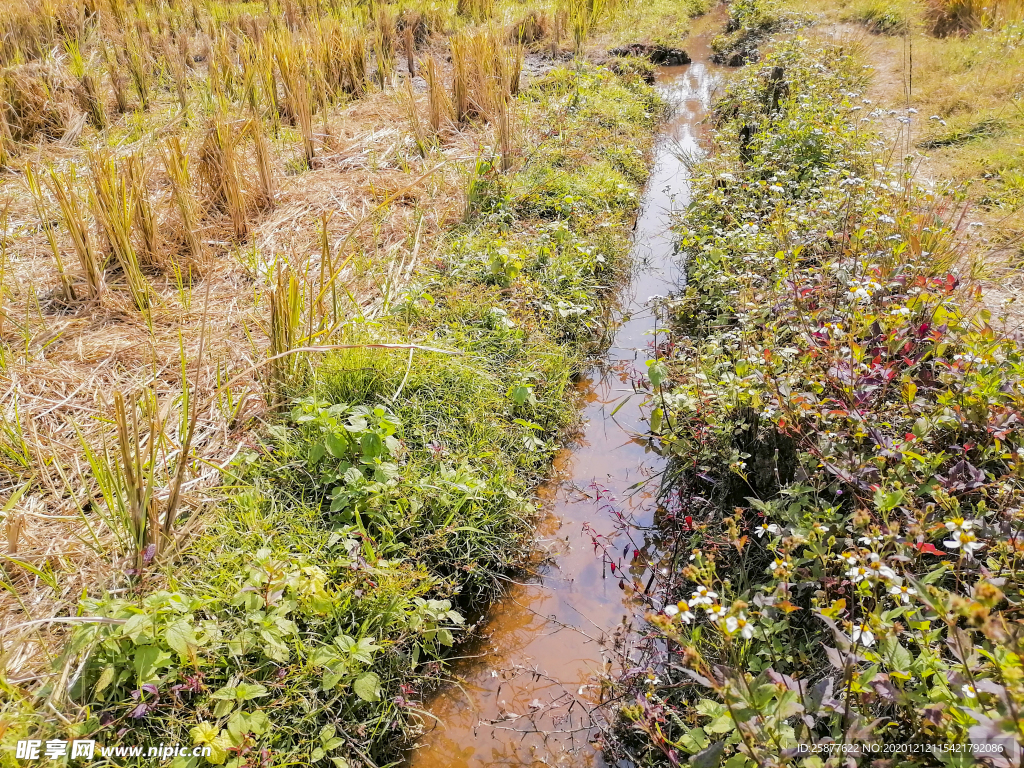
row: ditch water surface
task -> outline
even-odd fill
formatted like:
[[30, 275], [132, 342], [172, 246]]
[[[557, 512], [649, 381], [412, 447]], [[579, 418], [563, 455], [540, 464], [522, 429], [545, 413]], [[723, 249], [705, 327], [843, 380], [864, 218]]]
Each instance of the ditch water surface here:
[[665, 463], [643, 440], [642, 396], [634, 394], [633, 381], [647, 369], [657, 323], [654, 297], [669, 294], [683, 282], [670, 229], [673, 213], [688, 204], [689, 187], [682, 155], [699, 152], [700, 122], [721, 79], [720, 68], [710, 63], [706, 36], [688, 40], [691, 65], [660, 68], [656, 87], [674, 110], [656, 142], [654, 169], [643, 194], [632, 245], [633, 275], [618, 294], [612, 344], [579, 382], [584, 422], [578, 438], [556, 456], [552, 476], [538, 491], [544, 510], [536, 530], [537, 561], [532, 576], [512, 585], [484, 616], [479, 638], [465, 647], [463, 657], [452, 665], [455, 681], [425, 704], [431, 717], [409, 760], [409, 768], [482, 768], [486, 766], [607, 766], [602, 753], [590, 743], [600, 735], [601, 716], [591, 714], [601, 697], [595, 676], [616, 664], [605, 648], [628, 629], [633, 611], [629, 598], [595, 545], [595, 534], [614, 545], [618, 559], [629, 542], [641, 551], [632, 575], [645, 579], [643, 562], [658, 555], [651, 526], [656, 512], [657, 477]]

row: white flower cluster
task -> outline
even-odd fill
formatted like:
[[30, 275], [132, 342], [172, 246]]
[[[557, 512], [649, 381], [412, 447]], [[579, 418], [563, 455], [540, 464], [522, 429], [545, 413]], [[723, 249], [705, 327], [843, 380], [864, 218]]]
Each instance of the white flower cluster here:
[[721, 626], [727, 635], [731, 636], [738, 635], [744, 639], [749, 639], [753, 636], [754, 626], [741, 609], [732, 613], [716, 601], [718, 597], [717, 593], [704, 586], [698, 586], [688, 601], [682, 600], [677, 603], [665, 606], [664, 613], [673, 620], [688, 624], [695, 620], [694, 610], [703, 607], [705, 614], [710, 621]]
[[958, 517], [944, 523], [951, 535], [950, 539], [943, 542], [948, 549], [961, 549], [968, 559], [972, 559], [974, 552], [982, 548], [986, 545], [979, 541], [974, 529], [977, 522]]

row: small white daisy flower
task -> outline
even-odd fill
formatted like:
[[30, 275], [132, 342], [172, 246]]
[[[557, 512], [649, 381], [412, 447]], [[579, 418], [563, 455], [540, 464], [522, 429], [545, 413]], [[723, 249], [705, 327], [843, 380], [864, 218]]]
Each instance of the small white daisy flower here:
[[962, 518], [963, 517], [957, 517], [945, 522], [945, 527], [951, 532], [964, 531], [968, 531], [972, 530], [975, 524], [975, 521]]
[[854, 583], [859, 583], [869, 576], [868, 569], [864, 566], [855, 566], [849, 569], [846, 574]]
[[679, 601], [676, 605], [678, 612], [678, 619], [684, 623], [689, 624], [695, 617], [691, 610], [691, 606], [685, 601]]
[[727, 612], [723, 606], [717, 603], [709, 606], [705, 609], [708, 616], [712, 621], [717, 622], [724, 618]]
[[695, 606], [706, 605], [711, 605], [718, 596], [716, 592], [710, 591], [706, 586], [698, 586], [692, 595], [690, 603]]
[[750, 639], [753, 635], [754, 627], [747, 619], [744, 613], [741, 612], [734, 616], [729, 616], [725, 622], [725, 626], [727, 634], [732, 635], [739, 634], [745, 639]]
[[911, 601], [911, 597], [917, 594], [914, 588], [904, 585], [893, 585], [889, 590], [890, 595], [894, 596], [898, 602], [909, 604]]
[[875, 638], [873, 634], [870, 630], [867, 624], [859, 624], [854, 627], [851, 634], [852, 639], [855, 643], [859, 643], [865, 647], [870, 647], [875, 643]]
[[896, 573], [882, 561], [877, 553], [870, 553], [868, 560], [867, 567], [869, 573], [873, 578], [887, 580], [892, 580], [896, 578]]
[[977, 537], [975, 533], [968, 529], [962, 529], [955, 532], [951, 539], [944, 541], [945, 546], [951, 549], [956, 549], [962, 547], [964, 552], [969, 559], [973, 558], [973, 552], [982, 548], [986, 545], [977, 541]]

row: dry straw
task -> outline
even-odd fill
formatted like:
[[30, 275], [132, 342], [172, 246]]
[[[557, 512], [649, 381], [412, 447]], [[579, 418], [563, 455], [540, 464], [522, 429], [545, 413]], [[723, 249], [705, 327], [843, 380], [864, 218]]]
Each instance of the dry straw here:
[[[55, 228], [47, 211], [46, 202], [34, 171], [31, 165], [26, 165], [25, 170], [26, 183], [32, 197], [40, 224], [44, 230], [57, 266], [63, 297], [66, 302], [75, 301], [76, 295], [71, 278], [65, 268], [56, 236]], [[90, 296], [96, 297], [102, 289], [102, 270], [98, 270], [96, 275], [85, 269]], [[95, 255], [91, 250], [91, 240], [87, 229], [77, 230], [77, 234], [84, 237], [84, 243], [90, 256]], [[75, 237], [76, 232], [71, 232], [82, 267], [95, 262], [91, 259], [83, 260], [78, 241]], [[76, 224], [82, 220], [73, 211], [69, 213], [61, 203], [61, 209], [66, 221], [70, 216]], [[6, 225], [3, 234], [5, 248], [6, 246]], [[68, 186], [73, 186], [73, 177]], [[60, 203], [60, 195], [56, 195]]]
[[164, 60], [168, 71], [175, 85], [175, 89], [180, 109], [184, 112], [188, 111], [189, 100], [188, 95], [188, 78], [187, 69], [184, 57], [176, 50], [169, 37], [163, 37], [162, 41], [164, 53]]
[[428, 56], [424, 70], [428, 88], [429, 120], [432, 129], [435, 135], [439, 135], [442, 131], [448, 128], [454, 118], [454, 108], [445, 88], [439, 69], [433, 56]]
[[134, 213], [135, 226], [141, 241], [140, 261], [147, 265], [163, 265], [162, 242], [159, 223], [149, 188], [149, 176], [150, 168], [142, 151], [138, 150], [126, 160], [126, 171], [131, 184], [131, 189], [135, 204]]
[[302, 312], [304, 294], [300, 282], [289, 267], [278, 261], [275, 270], [275, 283], [270, 293], [270, 346], [269, 351], [271, 388], [278, 400], [282, 397], [293, 379], [299, 363], [298, 356], [289, 353], [301, 344]]
[[129, 292], [136, 307], [146, 313], [150, 304], [150, 292], [148, 284], [142, 274], [138, 255], [132, 240], [132, 234], [136, 203], [131, 180], [129, 174], [118, 168], [112, 157], [106, 153], [92, 155], [89, 160], [93, 183], [93, 193], [90, 197], [90, 209], [105, 236], [125, 278]]
[[128, 80], [123, 74], [116, 56], [108, 47], [104, 46], [103, 50], [109, 78], [118, 112], [123, 114], [130, 110], [130, 102], [128, 92]]
[[459, 15], [467, 17], [476, 22], [481, 22], [493, 16], [495, 11], [495, 0], [457, 0], [456, 10]]
[[163, 148], [162, 158], [171, 188], [173, 200], [180, 215], [183, 230], [182, 234], [188, 250], [191, 265], [201, 270], [205, 262], [205, 250], [200, 234], [200, 223], [202, 212], [193, 190], [188, 158], [177, 135], [166, 138]]
[[79, 261], [85, 276], [89, 297], [96, 298], [103, 292], [105, 260], [99, 254], [93, 243], [89, 227], [88, 209], [79, 196], [77, 190], [78, 183], [75, 170], [72, 166], [64, 174], [52, 169], [49, 174], [48, 187], [56, 199], [61, 210], [65, 228], [71, 236]]
[[404, 46], [406, 58], [408, 75], [411, 79], [416, 76], [415, 53], [415, 45], [414, 34], [412, 26], [406, 26], [404, 30]]
[[89, 115], [89, 119], [97, 129], [104, 130], [107, 126], [106, 114], [96, 81], [87, 71], [84, 59], [77, 41], [71, 39], [65, 43], [65, 50], [68, 56], [68, 69], [79, 82], [79, 86], [77, 95], [80, 106]]
[[275, 186], [270, 147], [262, 121], [254, 117], [247, 123], [244, 134], [251, 136], [253, 140], [257, 172], [260, 185], [260, 192], [259, 207], [266, 210], [274, 207]]
[[306, 167], [312, 167], [315, 155], [313, 140], [313, 120], [312, 97], [308, 74], [306, 70], [309, 53], [307, 46], [290, 35], [281, 33], [274, 40], [274, 54], [285, 93], [285, 111], [299, 132], [302, 139], [302, 147]]
[[387, 87], [390, 83], [394, 73], [397, 42], [396, 25], [396, 19], [394, 14], [386, 5], [376, 5], [374, 21], [375, 32], [374, 41], [374, 51], [377, 67], [377, 82], [382, 89]]
[[246, 207], [246, 196], [243, 188], [244, 182], [241, 171], [238, 144], [241, 135], [236, 126], [228, 122], [225, 116], [221, 114], [211, 120], [200, 154], [199, 173], [206, 187], [212, 206], [230, 216], [235, 240], [242, 240], [248, 235], [249, 225]]
[[412, 85], [411, 78], [406, 81], [406, 101], [415, 143], [418, 151], [422, 157], [426, 157], [429, 147], [428, 137], [425, 129], [420, 119], [417, 105]]

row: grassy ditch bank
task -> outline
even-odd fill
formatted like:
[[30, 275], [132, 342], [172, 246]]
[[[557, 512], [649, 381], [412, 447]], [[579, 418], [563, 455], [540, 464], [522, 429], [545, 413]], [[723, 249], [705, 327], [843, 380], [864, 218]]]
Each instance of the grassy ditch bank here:
[[[854, 760], [889, 765], [974, 765], [969, 744], [993, 758], [992, 745], [1013, 753], [1022, 736], [1020, 527], [1024, 486], [1023, 343], [983, 307], [970, 256], [955, 226], [963, 211], [918, 187], [907, 164], [878, 134], [879, 118], [864, 108], [865, 69], [856, 49], [798, 39], [777, 44], [763, 62], [740, 73], [716, 107], [712, 155], [694, 165], [692, 203], [678, 225], [689, 283], [672, 301], [675, 323], [663, 359], [652, 367], [652, 430], [674, 463], [664, 491], [675, 513], [662, 521], [669, 554], [647, 599], [649, 629], [617, 690], [623, 698], [620, 750], [641, 765], [763, 766], [848, 764], [841, 745], [860, 750]], [[799, 746], [829, 744], [819, 752], [799, 752]]]
[[889, 134], [902, 138], [901, 151], [918, 156], [919, 176], [934, 181], [936, 191], [952, 201], [971, 201], [969, 240], [990, 271], [984, 283], [987, 305], [998, 314], [1006, 304], [1016, 325], [1021, 323], [1021, 310], [1015, 306], [1020, 290], [1024, 235], [1024, 153], [1016, 138], [1024, 129], [1024, 114], [1019, 108], [1024, 67], [1024, 6], [1013, 0], [980, 3], [945, 0], [882, 3], [871, 0], [812, 0], [802, 4], [823, 23], [838, 22], [848, 34], [857, 34], [849, 22], [855, 22], [871, 33], [859, 36], [865, 48], [864, 61], [876, 71], [866, 95], [872, 103], [865, 110], [892, 110]]
[[[211, 764], [373, 766], [393, 761], [419, 719], [418, 693], [439, 679], [439, 658], [466, 633], [466, 614], [485, 603], [529, 548], [532, 488], [546, 467], [560, 435], [575, 419], [572, 378], [601, 337], [610, 293], [626, 271], [629, 237], [662, 104], [640, 75], [627, 77], [581, 63], [553, 70], [519, 94], [524, 133], [539, 137], [515, 173], [500, 173], [501, 152], [483, 149], [467, 182], [467, 217], [386, 313], [372, 321], [350, 323], [338, 341], [353, 347], [330, 354], [314, 370], [280, 370], [292, 393], [286, 416], [262, 439], [253, 439], [229, 468], [234, 480], [228, 503], [179, 566], [142, 578], [137, 599], [130, 593], [82, 601], [81, 614], [105, 620], [78, 628], [56, 679], [40, 694], [77, 714], [75, 725], [40, 724], [39, 699], [24, 700], [23, 714], [3, 734], [5, 746], [46, 729], [55, 736], [87, 736], [105, 744], [192, 744], [211, 747]], [[425, 349], [382, 349], [372, 344], [411, 342]], [[172, 766], [198, 765], [199, 759], [177, 757]]]

